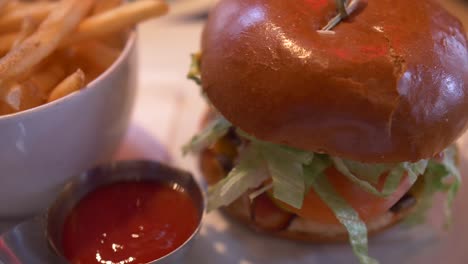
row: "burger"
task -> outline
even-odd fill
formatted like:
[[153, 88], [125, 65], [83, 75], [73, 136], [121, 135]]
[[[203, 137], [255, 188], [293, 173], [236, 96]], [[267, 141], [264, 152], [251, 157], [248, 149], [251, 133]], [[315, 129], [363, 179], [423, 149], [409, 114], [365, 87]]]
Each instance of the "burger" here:
[[447, 196], [445, 213], [449, 224], [451, 214], [449, 210], [462, 181], [457, 166], [457, 150], [453, 143], [464, 133], [468, 123], [468, 62], [467, 39], [461, 22], [432, 0], [409, 1], [405, 0], [342, 1], [320, 0], [221, 0], [211, 12], [203, 32], [200, 53], [193, 56], [193, 63], [189, 76], [199, 84], [210, 108], [203, 123], [203, 129], [184, 147], [184, 151], [199, 153], [201, 170], [209, 185], [208, 196], [210, 210], [220, 208], [229, 215], [257, 231], [289, 239], [316, 242], [330, 242], [348, 240], [360, 263], [377, 263], [368, 254], [368, 236], [388, 228], [404, 219], [413, 223], [422, 222], [436, 192], [444, 192]]

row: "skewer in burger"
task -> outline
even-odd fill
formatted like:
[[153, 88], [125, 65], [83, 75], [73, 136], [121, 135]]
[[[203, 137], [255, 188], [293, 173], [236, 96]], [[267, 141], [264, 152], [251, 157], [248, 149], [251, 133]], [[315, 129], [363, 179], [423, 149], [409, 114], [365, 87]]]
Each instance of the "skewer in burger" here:
[[348, 240], [361, 263], [377, 263], [368, 254], [367, 236], [383, 230], [410, 216], [413, 221], [421, 221], [435, 192], [447, 192], [446, 216], [450, 220], [450, 207], [459, 188], [461, 177], [456, 165], [456, 149], [452, 144], [467, 129], [468, 113], [468, 63], [467, 40], [461, 23], [435, 2], [428, 0], [409, 1], [403, 0], [338, 1], [322, 0], [221, 0], [211, 12], [203, 33], [201, 54], [196, 55], [189, 76], [198, 82], [211, 107], [202, 131], [185, 147], [184, 151], [200, 153], [202, 171], [210, 187], [208, 193], [209, 209], [223, 208], [225, 212], [256, 230], [289, 239], [326, 242]]

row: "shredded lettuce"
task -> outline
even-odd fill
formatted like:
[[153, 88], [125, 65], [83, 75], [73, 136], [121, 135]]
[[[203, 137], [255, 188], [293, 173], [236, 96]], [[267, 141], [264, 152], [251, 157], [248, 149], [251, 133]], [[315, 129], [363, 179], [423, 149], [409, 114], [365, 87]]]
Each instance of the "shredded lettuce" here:
[[310, 190], [315, 179], [317, 177], [321, 174], [325, 172], [325, 170], [329, 168], [333, 164], [328, 155], [322, 154], [315, 154], [314, 157], [313, 161], [305, 168], [308, 175], [304, 175], [305, 178], [306, 190]]
[[209, 188], [208, 193], [208, 211], [214, 210], [220, 207], [225, 206], [230, 204], [250, 189], [258, 188], [263, 182], [267, 180], [269, 176], [266, 170], [265, 166], [260, 158], [260, 154], [257, 148], [246, 148], [239, 158], [238, 165], [230, 172], [226, 178]]
[[405, 162], [401, 164], [406, 170], [408, 172], [408, 176], [410, 180], [410, 183], [413, 184], [416, 182], [419, 176], [424, 174], [428, 164], [428, 160], [421, 160], [421, 161], [414, 163]]
[[196, 153], [207, 147], [212, 145], [227, 133], [232, 125], [224, 118], [217, 118], [210, 122], [210, 123], [206, 128], [197, 135], [193, 137], [189, 143], [183, 147], [183, 154], [185, 155], [190, 152]]
[[454, 200], [460, 188], [462, 181], [461, 174], [457, 166], [457, 150], [455, 146], [452, 146], [444, 151], [444, 157], [442, 163], [448, 172], [447, 177], [453, 177], [452, 182], [448, 186], [447, 201], [445, 205], [445, 213], [447, 220], [447, 225], [450, 225], [452, 221], [452, 209]]
[[419, 198], [415, 211], [406, 219], [406, 223], [412, 225], [424, 223], [428, 211], [432, 206], [434, 195], [439, 192], [447, 193], [444, 211], [446, 219], [446, 227], [449, 227], [452, 221], [452, 208], [454, 199], [460, 187], [462, 181], [460, 173], [456, 165], [457, 158], [456, 153], [456, 146], [451, 146], [443, 152], [443, 161], [431, 160], [428, 163], [424, 174], [422, 192]]
[[196, 84], [201, 85], [201, 73], [200, 69], [201, 59], [201, 53], [196, 53], [191, 55], [191, 59], [192, 61], [189, 72], [187, 76], [187, 78], [193, 80]]
[[[228, 176], [227, 178], [214, 186], [213, 191], [209, 193], [209, 199], [214, 201], [210, 203], [209, 209], [216, 209], [216, 206], [228, 205], [234, 200], [239, 197], [249, 189], [252, 189], [257, 187], [266, 180], [265, 175], [272, 178], [273, 182], [272, 186], [274, 197], [296, 208], [301, 209], [306, 192], [306, 187], [303, 174], [303, 165], [311, 162], [313, 155], [306, 155], [299, 151], [294, 151], [284, 147], [279, 147], [272, 144], [259, 141], [254, 141], [248, 146], [246, 151], [254, 154], [243, 155], [239, 157], [238, 164]], [[241, 187], [245, 187], [240, 190], [231, 191], [230, 195], [225, 195], [226, 191], [232, 188], [234, 182], [249, 180]], [[260, 183], [253, 179], [258, 177], [258, 170], [263, 172]], [[257, 191], [253, 194], [257, 196], [263, 193]], [[267, 191], [269, 188], [263, 188], [258, 191]], [[215, 191], [219, 189], [225, 192]], [[249, 169], [251, 174], [247, 173]]]
[[[412, 185], [415, 183], [419, 176], [423, 174], [427, 166], [428, 161], [424, 160], [414, 163], [405, 162], [397, 164], [366, 164], [353, 161], [349, 161], [336, 157], [331, 157], [332, 160], [337, 170], [347, 177], [351, 181], [359, 186], [366, 191], [380, 197], [386, 197], [394, 193], [397, 189], [406, 171]], [[373, 185], [377, 184], [386, 171], [389, 175], [387, 176], [382, 190], [380, 191]]]
[[[376, 264], [376, 260], [368, 256], [367, 229], [357, 212], [334, 190], [323, 172], [332, 165], [350, 180], [367, 191], [379, 197], [387, 197], [396, 191], [405, 175], [407, 175], [411, 183], [415, 183], [420, 175], [424, 175], [424, 184], [423, 199], [417, 204], [417, 209], [412, 218], [420, 222], [431, 205], [433, 195], [437, 192], [446, 192], [448, 196], [445, 209], [448, 223], [451, 218], [451, 206], [461, 184], [461, 177], [456, 165], [456, 152], [454, 148], [448, 148], [444, 153], [443, 161], [429, 160], [424, 160], [414, 163], [405, 162], [393, 164], [368, 164], [347, 160], [332, 156], [304, 151], [259, 140], [237, 128], [238, 135], [248, 142], [243, 147], [233, 170], [223, 180], [208, 189], [208, 210], [213, 210], [222, 206], [228, 205], [250, 190], [253, 198], [271, 189], [275, 198], [295, 208], [301, 208], [305, 196], [310, 189], [314, 190], [333, 211], [338, 219], [348, 230], [351, 244], [356, 255], [362, 264]], [[194, 137], [191, 142], [184, 147], [184, 153], [191, 152], [197, 152], [204, 148], [212, 145], [229, 131], [233, 125], [220, 116], [210, 123], [199, 135]], [[382, 189], [378, 190], [376, 186], [383, 175], [387, 175]], [[272, 183], [263, 186], [270, 178]]]
[[394, 193], [398, 188], [401, 182], [406, 170], [403, 166], [397, 166], [393, 168], [392, 168], [389, 173], [384, 184], [384, 186], [382, 192], [383, 196], [388, 196]]
[[369, 164], [348, 160], [344, 160], [343, 158], [343, 161], [347, 168], [356, 175], [358, 175], [369, 182], [373, 184], [378, 184], [380, 179], [380, 176], [385, 172], [389, 170], [389, 165], [385, 164]]
[[271, 183], [266, 185], [261, 188], [254, 191], [250, 194], [249, 193], [249, 197], [250, 201], [254, 201], [256, 198], [260, 196], [264, 193], [272, 189], [273, 187], [273, 183]]
[[[314, 153], [299, 150], [285, 146], [278, 145], [271, 143], [259, 140], [239, 129], [237, 129], [238, 134], [250, 141], [252, 147], [258, 149], [262, 154], [263, 159], [268, 168], [268, 171], [273, 181], [273, 196], [277, 199], [282, 201], [297, 209], [302, 208], [303, 201], [306, 194], [306, 187], [303, 174], [303, 165], [310, 164], [314, 156]], [[260, 195], [257, 191], [255, 195]]]
[[304, 155], [295, 151], [269, 144], [253, 142], [253, 146], [261, 150], [262, 155], [267, 165], [271, 177], [273, 181], [273, 194], [275, 198], [284, 202], [298, 209], [302, 208], [303, 201], [306, 194], [306, 187], [303, 172], [303, 165], [311, 162], [313, 155]]
[[367, 228], [364, 222], [359, 217], [358, 213], [340, 196], [327, 179], [325, 174], [321, 173], [316, 173], [314, 168], [305, 168], [304, 173], [314, 190], [328, 207], [335, 213], [336, 217], [347, 230], [349, 235], [349, 240], [354, 252], [361, 264], [376, 264], [379, 262], [368, 255], [368, 241]]
[[424, 223], [425, 221], [428, 210], [432, 207], [432, 202], [434, 194], [440, 191], [444, 192], [448, 191], [446, 187], [443, 183], [443, 179], [447, 173], [446, 169], [441, 165], [431, 161], [429, 162], [427, 170], [424, 175], [422, 183], [422, 193], [418, 198], [417, 205], [413, 213], [406, 218], [405, 222], [411, 226]]
[[361, 179], [353, 174], [346, 165], [341, 158], [335, 157], [331, 157], [332, 160], [336, 169], [344, 175], [350, 180], [354, 183], [359, 186], [364, 190], [377, 196], [384, 196], [380, 191], [367, 181], [362, 179]]

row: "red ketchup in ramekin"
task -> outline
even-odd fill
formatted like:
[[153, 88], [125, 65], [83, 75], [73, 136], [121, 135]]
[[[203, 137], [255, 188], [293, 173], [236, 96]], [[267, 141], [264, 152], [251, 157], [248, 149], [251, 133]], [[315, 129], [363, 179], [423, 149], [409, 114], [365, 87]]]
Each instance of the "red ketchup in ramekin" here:
[[147, 263], [167, 255], [175, 250], [189, 238], [197, 227], [200, 220], [196, 205], [190, 196], [178, 185], [170, 185], [154, 182], [125, 182], [103, 186], [92, 192], [79, 202], [66, 219], [63, 230], [62, 243], [64, 255], [70, 262], [83, 264], [92, 263]]

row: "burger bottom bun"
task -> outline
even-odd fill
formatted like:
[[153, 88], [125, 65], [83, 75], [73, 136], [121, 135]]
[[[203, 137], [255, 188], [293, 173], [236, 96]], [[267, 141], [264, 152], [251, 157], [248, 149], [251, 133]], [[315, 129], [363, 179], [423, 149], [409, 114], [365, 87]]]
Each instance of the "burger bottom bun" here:
[[[224, 207], [222, 210], [227, 216], [245, 225], [254, 231], [290, 240], [318, 243], [324, 243], [343, 242], [348, 240], [348, 233], [344, 226], [328, 225], [311, 221], [296, 215], [291, 220], [288, 226], [281, 230], [273, 230], [265, 229], [258, 225], [253, 219], [252, 214], [251, 203], [247, 194], [244, 195], [228, 206]], [[383, 215], [367, 224], [369, 235], [373, 235], [385, 230], [395, 225], [412, 212], [415, 206], [413, 205], [396, 212], [389, 211]], [[201, 171], [207, 182], [211, 185], [223, 178], [225, 173], [221, 169], [214, 157], [210, 151], [203, 151], [200, 156], [201, 167]], [[419, 188], [414, 188], [410, 191], [412, 196], [417, 202], [420, 191], [414, 190]]]
[[[222, 212], [234, 220], [243, 224], [253, 231], [268, 235], [270, 235], [284, 239], [314, 243], [326, 243], [345, 242], [349, 240], [348, 233], [344, 226], [326, 225], [314, 222], [298, 216], [294, 218], [286, 229], [279, 231], [267, 230], [262, 228], [255, 223], [250, 216], [250, 208], [247, 206], [239, 206], [239, 201], [236, 202], [222, 209]], [[375, 235], [388, 229], [396, 225], [410, 213], [414, 207], [396, 213], [388, 212], [377, 219], [367, 224], [369, 236]]]

